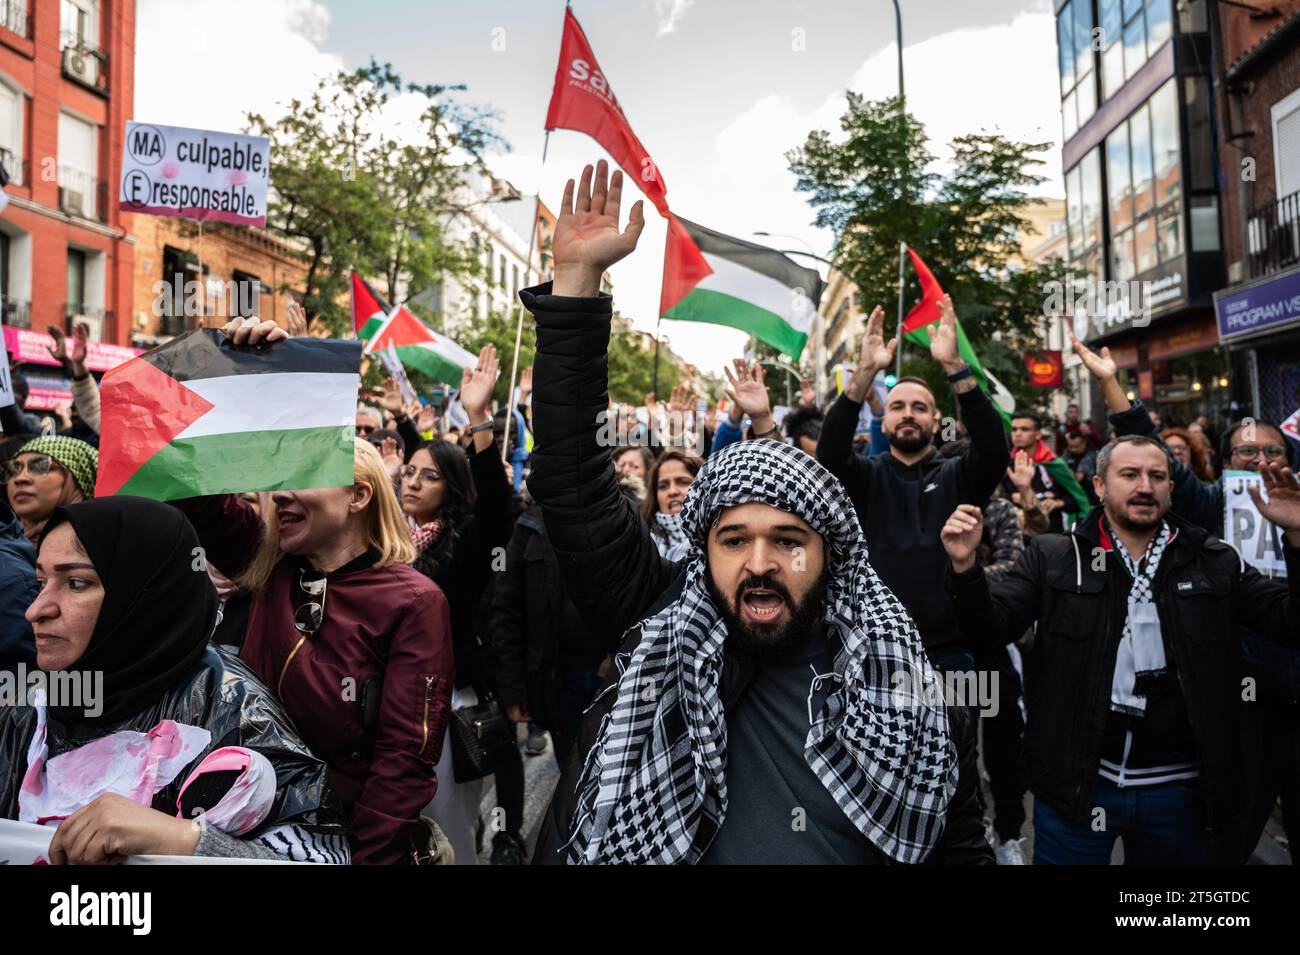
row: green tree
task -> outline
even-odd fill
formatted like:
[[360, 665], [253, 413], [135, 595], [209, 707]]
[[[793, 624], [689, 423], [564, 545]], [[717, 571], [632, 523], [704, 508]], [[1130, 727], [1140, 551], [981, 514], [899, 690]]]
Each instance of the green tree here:
[[[809, 193], [817, 225], [831, 229], [836, 239], [835, 265], [856, 283], [867, 311], [878, 302], [892, 315], [886, 327], [895, 328], [899, 244], [904, 241], [926, 262], [952, 299], [967, 335], [981, 362], [1025, 405], [1042, 405], [1046, 396], [1024, 386], [1022, 350], [1041, 344], [1039, 323], [1045, 315], [1046, 283], [1063, 278], [1065, 269], [1058, 260], [1046, 265], [1018, 264], [1019, 238], [1030, 226], [1025, 213], [1033, 200], [1026, 190], [1045, 180], [1036, 170], [1049, 143], [1018, 143], [998, 134], [983, 132], [957, 137], [951, 144], [951, 172], [936, 174], [923, 125], [903, 108], [899, 98], [871, 102], [850, 91], [838, 137], [823, 129], [811, 132], [802, 146], [786, 154], [799, 191]], [[918, 347], [904, 343], [904, 374], [917, 374], [929, 380], [941, 404], [952, 408], [950, 391], [939, 367]], [[908, 309], [920, 299], [920, 288], [910, 264], [906, 268], [905, 299]]]
[[[301, 244], [307, 271], [304, 305], [311, 317], [319, 315], [336, 334], [348, 333], [348, 270], [353, 267], [379, 282], [389, 301], [397, 303], [400, 290], [420, 291], [447, 274], [477, 275], [481, 266], [463, 244], [447, 241], [441, 224], [448, 213], [456, 210], [457, 194], [467, 170], [483, 168], [483, 154], [489, 146], [501, 144], [492, 115], [461, 103], [455, 96], [465, 87], [404, 83], [390, 65], [370, 61], [369, 66], [323, 78], [308, 98], [291, 100], [283, 117], [272, 121], [258, 114], [248, 114], [247, 130], [271, 139], [272, 164], [267, 223], [270, 229]], [[398, 137], [386, 119], [397, 96], [415, 96], [423, 106], [417, 120]]]

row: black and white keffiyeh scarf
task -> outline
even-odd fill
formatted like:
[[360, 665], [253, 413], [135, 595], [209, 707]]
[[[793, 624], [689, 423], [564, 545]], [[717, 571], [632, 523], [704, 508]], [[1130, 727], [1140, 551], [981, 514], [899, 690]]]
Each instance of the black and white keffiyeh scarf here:
[[667, 514], [658, 511], [655, 515], [656, 526], [652, 535], [661, 555], [667, 560], [675, 562], [685, 559], [689, 551], [690, 542], [682, 526], [681, 514]]
[[831, 566], [823, 622], [838, 637], [835, 688], [813, 720], [804, 745], [807, 763], [858, 830], [886, 856], [903, 863], [920, 863], [939, 840], [959, 769], [936, 679], [911, 618], [868, 563], [867, 550], [854, 509], [841, 484], [815, 460], [793, 446], [769, 439], [736, 443], [710, 457], [693, 484], [681, 512], [681, 525], [690, 542], [683, 594], [671, 605], [637, 625], [643, 633], [618, 681], [614, 706], [604, 719], [577, 786], [574, 819], [565, 857], [572, 863], [697, 863], [727, 817], [727, 734], [720, 688], [726, 625], [707, 588], [706, 536], [725, 508], [756, 501], [799, 516], [825, 539]]
[[1167, 522], [1162, 522], [1159, 533], [1149, 542], [1141, 560], [1135, 561], [1126, 548], [1114, 535], [1108, 519], [1103, 518], [1104, 527], [1132, 580], [1123, 631], [1118, 647], [1112, 681], [1111, 710], [1139, 717], [1145, 714], [1146, 697], [1136, 690], [1138, 679], [1161, 676], [1166, 672], [1167, 664], [1157, 610], [1152, 595], [1152, 585], [1165, 549], [1175, 535]]

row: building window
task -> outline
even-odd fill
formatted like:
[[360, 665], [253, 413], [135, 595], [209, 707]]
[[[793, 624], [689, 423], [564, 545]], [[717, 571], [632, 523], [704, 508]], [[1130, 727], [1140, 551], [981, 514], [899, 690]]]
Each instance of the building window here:
[[261, 282], [258, 276], [243, 271], [235, 270], [232, 274], [234, 293], [230, 300], [231, 314], [240, 317], [260, 317], [260, 296], [263, 291], [270, 291]]
[[499, 263], [498, 284], [500, 288], [504, 290], [507, 286], [507, 263], [505, 255], [499, 255]]
[[58, 178], [61, 210], [66, 213], [87, 218], [101, 218], [98, 201], [99, 183], [97, 176], [99, 127], [68, 113], [59, 113], [58, 145]]
[[[23, 185], [25, 181], [23, 166], [24, 152], [23, 146], [24, 132], [24, 93], [0, 80], [0, 159], [9, 175], [11, 184]], [[0, 0], [0, 10], [3, 10], [4, 0]]]
[[1300, 191], [1300, 88], [1271, 107], [1272, 136], [1275, 154], [1275, 191], [1278, 199]]
[[517, 297], [520, 286], [520, 272], [519, 267], [516, 265], [512, 266], [513, 286], [512, 284], [513, 296]]
[[1101, 172], [1101, 151], [1094, 148], [1066, 176], [1067, 219], [1069, 226], [1069, 243], [1070, 259], [1087, 277], [1099, 279], [1105, 277], [1101, 258], [1103, 223]]
[[1092, 0], [1071, 0], [1059, 12], [1057, 23], [1064, 139], [1069, 140], [1090, 118], [1097, 107], [1093, 50], [1093, 32], [1094, 24]]
[[1132, 78], [1172, 35], [1172, 0], [1098, 0], [1101, 51], [1101, 77], [1103, 100], [1109, 99], [1116, 94], [1127, 80]]
[[84, 252], [70, 247], [67, 252], [67, 264], [66, 301], [69, 312], [73, 314], [83, 313], [86, 296], [86, 257]]

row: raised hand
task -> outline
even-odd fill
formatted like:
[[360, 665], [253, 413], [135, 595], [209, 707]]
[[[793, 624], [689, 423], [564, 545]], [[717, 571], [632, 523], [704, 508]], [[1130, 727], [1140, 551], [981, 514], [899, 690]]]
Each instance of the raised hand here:
[[1015, 487], [1023, 493], [1032, 493], [1032, 486], [1036, 469], [1034, 464], [1028, 452], [1023, 450], [1016, 450], [1013, 456], [1011, 465], [1007, 470], [1007, 474]]
[[390, 477], [395, 478], [401, 470], [403, 463], [401, 456], [398, 452], [396, 440], [390, 437], [382, 438], [379, 449], [381, 457]]
[[691, 409], [691, 391], [689, 386], [684, 385], [673, 386], [670, 396], [669, 410], [673, 412], [683, 413]]
[[800, 383], [800, 394], [799, 403], [801, 407], [812, 407], [815, 403], [815, 390], [813, 382], [809, 379], [802, 379]]
[[963, 363], [959, 353], [957, 337], [957, 318], [950, 296], [945, 294], [940, 303], [941, 318], [939, 324], [929, 326], [930, 349], [932, 358], [951, 373], [959, 365]]
[[526, 367], [521, 371], [519, 381], [520, 397], [520, 401], [524, 402], [532, 392], [533, 388], [533, 369], [531, 365]]
[[868, 318], [864, 335], [862, 341], [858, 365], [845, 388], [845, 393], [851, 400], [859, 402], [863, 401], [879, 370], [888, 367], [893, 359], [897, 343], [897, 338], [892, 338], [886, 343], [883, 336], [884, 310], [877, 304]]
[[1078, 339], [1073, 330], [1069, 329], [1069, 333], [1073, 350], [1087, 368], [1092, 377], [1101, 382], [1113, 379], [1117, 376], [1118, 369], [1108, 347], [1103, 346], [1100, 355], [1094, 352]]
[[482, 419], [486, 417], [486, 410], [498, 376], [499, 364], [494, 345], [488, 344], [480, 351], [475, 369], [466, 368], [463, 372], [459, 400], [472, 421], [476, 417]]
[[1259, 471], [1263, 488], [1268, 494], [1268, 501], [1264, 502], [1259, 488], [1253, 485], [1248, 488], [1248, 492], [1262, 516], [1284, 532], [1292, 546], [1300, 546], [1300, 484], [1291, 469], [1277, 464], [1264, 463]]
[[285, 329], [281, 328], [273, 321], [267, 320], [263, 321], [255, 317], [234, 318], [221, 329], [235, 347], [244, 348], [254, 348], [285, 340], [289, 337]]
[[308, 326], [306, 312], [300, 303], [290, 300], [286, 310], [286, 327], [290, 337], [308, 337]]
[[88, 330], [84, 324], [78, 323], [74, 327], [70, 351], [67, 339], [62, 329], [55, 325], [48, 326], [48, 331], [54, 341], [54, 347], [46, 347], [53, 358], [58, 361], [68, 375], [78, 377], [84, 376], [88, 344]]
[[762, 365], [757, 363], [748, 365], [744, 359], [733, 359], [734, 370], [724, 365], [724, 372], [730, 386], [725, 392], [743, 414], [747, 414], [753, 419], [770, 414], [770, 403], [768, 393], [764, 383], [765, 373]]
[[435, 428], [437, 417], [437, 412], [433, 405], [424, 405], [421, 409], [417, 421], [417, 428], [422, 434], [432, 432]]
[[602, 159], [594, 168], [586, 165], [576, 188], [573, 180], [569, 180], [564, 191], [552, 241], [555, 277], [552, 292], [557, 295], [593, 297], [599, 294], [600, 279], [604, 272], [635, 249], [645, 223], [642, 201], [638, 200], [632, 207], [626, 229], [620, 233], [619, 224], [623, 172], [616, 170], [609, 181], [607, 163]]
[[394, 379], [390, 377], [383, 382], [383, 393], [381, 401], [384, 408], [396, 417], [400, 417], [403, 413], [403, 403], [399, 383]]
[[962, 504], [952, 514], [941, 530], [941, 541], [949, 557], [954, 571], [961, 573], [971, 569], [975, 564], [975, 555], [982, 537], [982, 515], [980, 509], [972, 505]]

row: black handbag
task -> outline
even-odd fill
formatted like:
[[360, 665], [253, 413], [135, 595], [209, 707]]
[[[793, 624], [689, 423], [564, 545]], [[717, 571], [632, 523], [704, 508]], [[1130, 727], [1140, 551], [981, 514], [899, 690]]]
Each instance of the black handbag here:
[[452, 731], [451, 735], [453, 773], [456, 782], [461, 783], [479, 779], [495, 771], [518, 744], [514, 722], [503, 713], [499, 704], [494, 698], [485, 694], [479, 703], [451, 710]]

